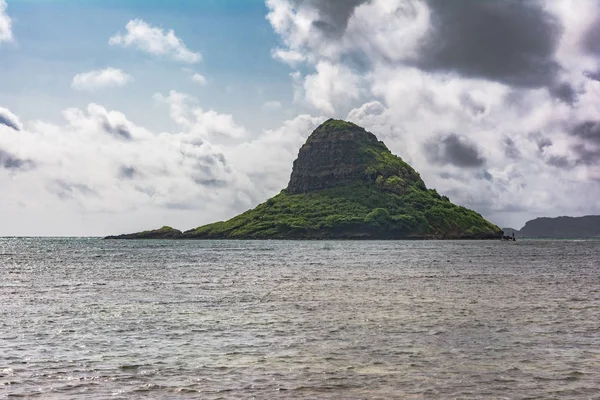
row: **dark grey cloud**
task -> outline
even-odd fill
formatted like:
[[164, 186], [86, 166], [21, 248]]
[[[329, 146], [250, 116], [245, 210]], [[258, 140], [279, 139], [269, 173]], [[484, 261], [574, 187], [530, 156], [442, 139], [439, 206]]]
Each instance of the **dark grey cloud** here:
[[132, 135], [129, 129], [124, 125], [120, 124], [112, 125], [108, 118], [104, 117], [102, 124], [102, 128], [108, 133], [119, 138], [127, 140], [132, 140]]
[[49, 191], [65, 201], [71, 199], [78, 193], [82, 194], [87, 197], [97, 197], [100, 195], [98, 193], [87, 185], [79, 183], [75, 183], [67, 181], [60, 179], [55, 179], [48, 187]]
[[228, 183], [227, 181], [221, 179], [213, 178], [197, 178], [199, 179], [194, 179], [194, 182], [202, 186], [214, 188], [220, 188], [227, 187]]
[[320, 18], [313, 22], [313, 27], [324, 33], [326, 35], [335, 38], [339, 38], [343, 34], [347, 27], [348, 21], [354, 12], [355, 8], [361, 4], [365, 3], [369, 0], [297, 0], [295, 5], [302, 6], [308, 6], [318, 10]]
[[549, 87], [549, 91], [552, 96], [570, 105], [574, 104], [577, 99], [577, 92], [570, 84], [566, 82], [562, 82]]
[[20, 131], [18, 124], [14, 121], [7, 115], [0, 113], [0, 125], [4, 125], [17, 131]]
[[563, 169], [570, 169], [572, 166], [567, 157], [553, 155], [548, 158], [545, 162], [550, 165]]
[[199, 156], [195, 158], [195, 162], [193, 166], [194, 171], [190, 177], [195, 183], [201, 186], [212, 188], [222, 188], [228, 186], [228, 181], [223, 179], [223, 172], [227, 173], [231, 170], [227, 165], [227, 161], [225, 157], [222, 153], [213, 153]]
[[[596, 55], [600, 55], [600, 15], [599, 13], [595, 20], [591, 25], [586, 32], [583, 37], [583, 48], [587, 51], [591, 53]], [[600, 1], [597, 6], [600, 7]]]
[[483, 179], [491, 182], [493, 181], [493, 177], [489, 171], [486, 170], [482, 172], [480, 176], [482, 180]]
[[545, 148], [551, 146], [553, 144], [552, 140], [538, 132], [534, 133], [532, 133], [528, 135], [529, 139], [535, 142], [538, 148], [538, 150], [541, 154]]
[[573, 135], [582, 139], [600, 144], [600, 121], [586, 121], [577, 125], [576, 125], [572, 131]]
[[437, 140], [431, 141], [425, 145], [426, 155], [430, 161], [441, 165], [450, 164], [460, 167], [467, 168], [479, 167], [485, 164], [485, 158], [479, 154], [477, 147], [466, 138], [453, 133], [442, 137]]
[[439, 0], [426, 0], [431, 9], [433, 26], [416, 64], [425, 70], [450, 71], [467, 76], [484, 78], [519, 86], [530, 87], [546, 86], [552, 83], [559, 68], [553, 57], [563, 29], [558, 20], [542, 8], [541, 3], [533, 0], [461, 0], [457, 1]]
[[180, 210], [185, 211], [194, 210], [200, 208], [201, 205], [197, 203], [193, 203], [193, 204], [189, 203], [177, 202], [169, 202], [171, 203], [166, 203], [165, 206], [167, 209], [176, 210]]
[[600, 165], [600, 121], [595, 121], [589, 120], [578, 124], [570, 131], [571, 135], [579, 139], [581, 142], [574, 145], [572, 147], [579, 157], [578, 164], [591, 165]]
[[[476, 210], [483, 215], [487, 215], [495, 213], [518, 213], [531, 211], [528, 206], [516, 203], [504, 204], [499, 204], [492, 196], [487, 200], [480, 200], [466, 199], [463, 205], [468, 208]], [[459, 198], [464, 197], [464, 193], [462, 193], [460, 189], [449, 190], [449, 195], [458, 197]]]
[[584, 71], [584, 76], [585, 76], [590, 79], [598, 81], [600, 81], [600, 71], [586, 71], [585, 73]]
[[515, 160], [517, 160], [521, 158], [521, 153], [520, 151], [513, 140], [508, 137], [504, 139], [504, 152], [506, 157]]
[[0, 149], [0, 167], [8, 170], [19, 171], [29, 170], [35, 167], [35, 164], [32, 160], [22, 159], [4, 150]]
[[216, 153], [214, 154], [204, 155], [197, 157], [198, 162], [201, 163], [212, 166], [217, 164], [221, 164], [225, 166], [227, 165], [227, 162], [225, 156], [221, 153]]
[[573, 148], [578, 156], [577, 164], [590, 165], [600, 165], [600, 148], [596, 147], [597, 148], [590, 148], [582, 144], [577, 144], [573, 146]]
[[545, 148], [550, 146], [554, 143], [548, 138], [539, 133], [531, 134], [528, 137], [537, 144], [539, 153], [543, 158], [545, 163], [552, 166], [563, 169], [571, 169], [579, 165], [600, 165], [600, 121], [593, 121], [589, 120], [577, 124], [568, 132], [571, 137], [577, 141], [569, 147], [577, 154], [577, 159], [573, 160], [566, 157], [557, 155], [545, 156], [543, 154]]
[[137, 175], [138, 177], [139, 173], [135, 167], [127, 166], [124, 165], [119, 168], [118, 176], [120, 179], [129, 180], [134, 179]]

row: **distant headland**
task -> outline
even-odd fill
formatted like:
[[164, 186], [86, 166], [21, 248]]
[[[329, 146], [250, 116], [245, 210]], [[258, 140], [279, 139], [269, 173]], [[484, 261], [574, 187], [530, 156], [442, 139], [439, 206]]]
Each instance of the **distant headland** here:
[[528, 221], [521, 230], [517, 230], [510, 228], [504, 228], [505, 235], [509, 235], [513, 234], [517, 237], [542, 238], [600, 238], [600, 216], [596, 215], [589, 215], [591, 216], [573, 217], [564, 216], [553, 218], [538, 218]]
[[316, 128], [299, 151], [287, 188], [258, 206], [227, 221], [217, 222], [184, 232], [168, 227], [155, 230], [117, 236], [110, 236], [106, 239], [500, 239], [503, 231], [474, 211], [454, 204], [445, 196], [441, 196], [435, 189], [428, 189], [418, 173], [398, 156], [393, 155], [375, 135], [350, 122], [330, 119]]

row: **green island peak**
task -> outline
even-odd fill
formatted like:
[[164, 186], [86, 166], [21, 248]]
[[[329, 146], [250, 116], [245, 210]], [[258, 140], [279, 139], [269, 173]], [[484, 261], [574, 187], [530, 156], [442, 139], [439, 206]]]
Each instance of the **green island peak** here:
[[394, 155], [375, 135], [350, 122], [329, 119], [315, 129], [301, 148], [295, 161], [288, 186], [275, 196], [254, 208], [226, 221], [217, 222], [182, 232], [166, 226], [158, 230], [111, 237], [109, 239], [358, 239], [497, 239], [502, 237], [502, 230], [474, 211], [451, 203], [447, 196], [442, 196], [434, 189], [428, 189], [418, 173], [399, 157]]

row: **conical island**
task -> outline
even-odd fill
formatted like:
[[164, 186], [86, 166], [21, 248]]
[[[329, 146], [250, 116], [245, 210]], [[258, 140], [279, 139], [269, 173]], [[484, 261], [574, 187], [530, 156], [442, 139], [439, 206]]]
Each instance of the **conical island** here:
[[436, 190], [428, 189], [418, 173], [400, 158], [394, 155], [375, 135], [352, 123], [330, 119], [322, 124], [313, 132], [299, 151], [287, 188], [258, 206], [227, 221], [217, 222], [184, 232], [167, 227], [156, 230], [107, 238], [130, 239], [159, 238], [170, 239], [495, 239], [502, 237], [502, 230], [486, 220], [476, 212], [451, 203], [447, 197], [439, 195]]

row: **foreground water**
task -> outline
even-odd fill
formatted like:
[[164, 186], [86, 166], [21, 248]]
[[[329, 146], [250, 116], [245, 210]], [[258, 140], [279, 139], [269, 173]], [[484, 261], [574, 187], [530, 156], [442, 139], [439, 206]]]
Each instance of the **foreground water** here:
[[415, 398], [600, 399], [600, 241], [440, 242], [384, 242], [104, 241], [96, 239], [0, 239], [0, 396], [52, 399], [106, 399], [341, 398]]

